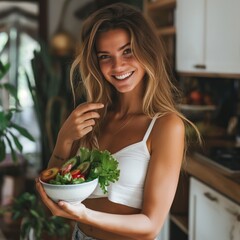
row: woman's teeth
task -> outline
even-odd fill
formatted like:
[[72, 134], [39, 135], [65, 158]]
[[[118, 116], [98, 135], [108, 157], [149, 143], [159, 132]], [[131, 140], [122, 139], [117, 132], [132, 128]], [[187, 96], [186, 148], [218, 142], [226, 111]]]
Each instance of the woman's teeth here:
[[121, 75], [115, 75], [114, 77], [118, 80], [122, 80], [129, 77], [130, 76], [131, 76], [133, 72], [131, 72]]

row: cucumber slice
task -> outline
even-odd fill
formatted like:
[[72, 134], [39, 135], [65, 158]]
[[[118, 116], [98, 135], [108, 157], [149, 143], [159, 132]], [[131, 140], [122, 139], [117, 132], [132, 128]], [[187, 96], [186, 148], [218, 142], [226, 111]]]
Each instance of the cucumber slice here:
[[70, 164], [71, 164], [72, 168], [71, 166], [71, 170], [76, 169], [79, 164], [79, 157], [76, 156], [68, 160], [63, 164], [61, 168], [63, 169]]
[[82, 163], [76, 168], [80, 170], [81, 175], [84, 175], [85, 176], [88, 172], [90, 168], [90, 162], [84, 162]]

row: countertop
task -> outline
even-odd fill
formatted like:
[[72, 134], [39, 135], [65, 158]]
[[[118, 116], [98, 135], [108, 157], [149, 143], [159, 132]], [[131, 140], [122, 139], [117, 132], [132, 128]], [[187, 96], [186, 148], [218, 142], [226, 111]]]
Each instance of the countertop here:
[[[187, 160], [185, 168], [188, 174], [198, 179], [207, 185], [211, 187], [235, 202], [240, 204], [240, 175], [236, 175], [232, 176], [224, 173], [217, 167], [208, 162], [204, 161], [196, 156], [193, 152], [187, 156]], [[226, 146], [230, 147], [232, 146], [236, 146], [236, 143], [233, 141], [225, 140], [207, 139], [204, 144], [206, 146]]]

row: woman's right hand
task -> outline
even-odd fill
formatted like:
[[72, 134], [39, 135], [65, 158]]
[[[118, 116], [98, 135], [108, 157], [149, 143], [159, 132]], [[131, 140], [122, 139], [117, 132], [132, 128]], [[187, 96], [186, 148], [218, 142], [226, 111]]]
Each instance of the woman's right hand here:
[[76, 109], [75, 108], [66, 120], [62, 126], [58, 134], [58, 141], [64, 141], [65, 144], [69, 144], [71, 145], [74, 141], [79, 139], [86, 135], [88, 133], [92, 131], [93, 127], [95, 124], [95, 119], [98, 119], [100, 116], [97, 110], [102, 108], [105, 106], [101, 103], [82, 103], [84, 104], [80, 104]]

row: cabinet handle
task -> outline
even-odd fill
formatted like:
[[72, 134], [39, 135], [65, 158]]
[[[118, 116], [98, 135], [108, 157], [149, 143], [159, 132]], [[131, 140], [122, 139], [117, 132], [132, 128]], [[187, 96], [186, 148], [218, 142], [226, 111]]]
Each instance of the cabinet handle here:
[[202, 64], [197, 64], [193, 66], [195, 67], [194, 68], [202, 69], [206, 69], [206, 65]]
[[236, 217], [238, 222], [239, 220], [240, 222], [240, 214], [236, 211], [233, 210], [229, 208], [225, 208], [227, 212]]
[[218, 198], [212, 195], [210, 194], [212, 193], [206, 192], [204, 194], [205, 198], [206, 197], [210, 200], [216, 202], [218, 202]]

